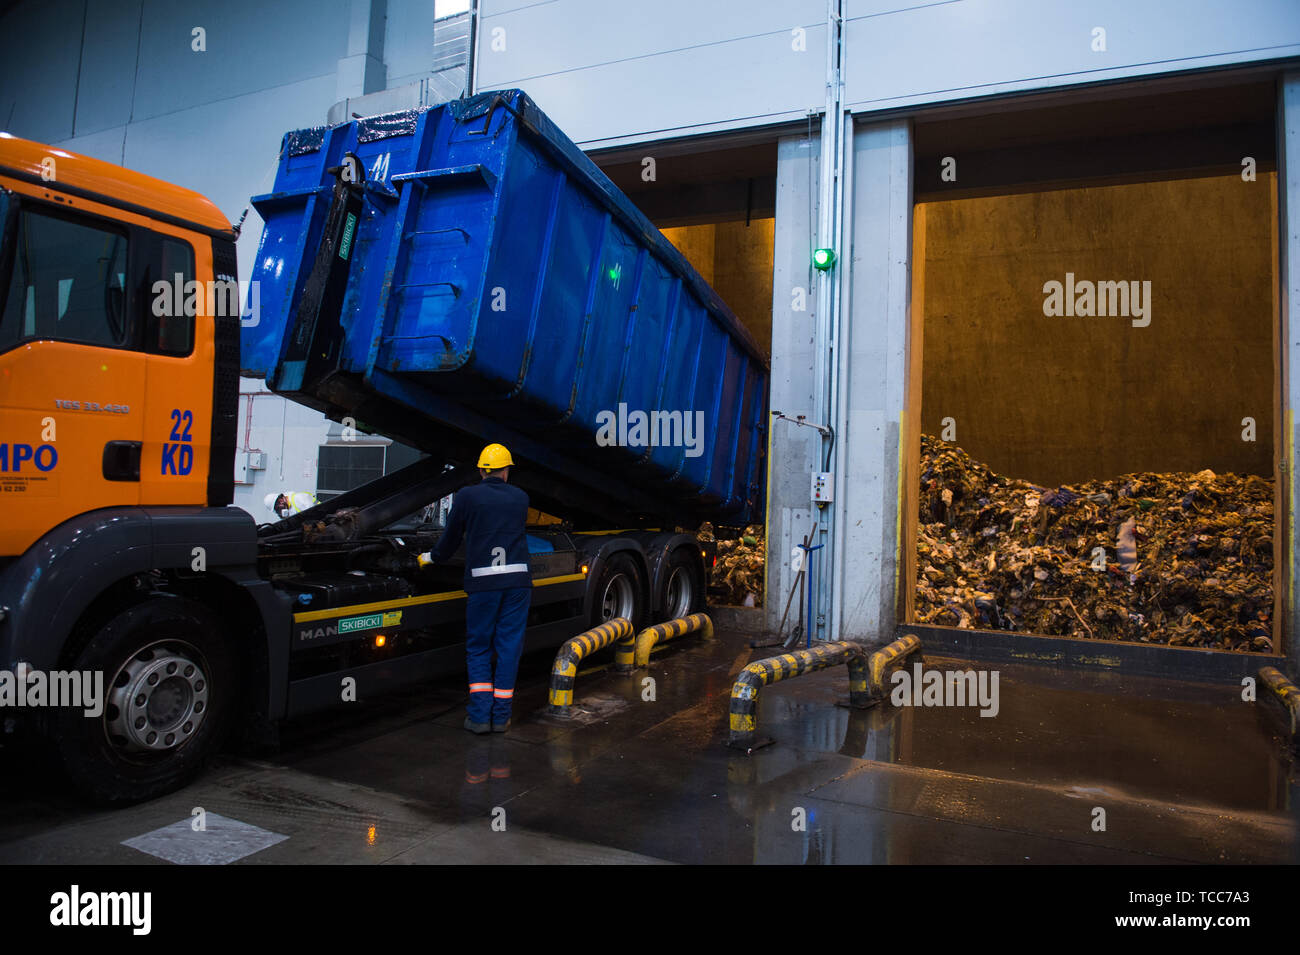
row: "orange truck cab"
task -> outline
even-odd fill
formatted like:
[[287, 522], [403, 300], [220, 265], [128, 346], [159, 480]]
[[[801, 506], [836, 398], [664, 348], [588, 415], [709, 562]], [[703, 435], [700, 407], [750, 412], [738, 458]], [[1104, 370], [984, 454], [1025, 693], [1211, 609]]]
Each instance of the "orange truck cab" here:
[[[211, 202], [188, 190], [97, 160], [7, 136], [0, 138], [0, 212], [4, 225], [4, 259], [0, 266], [6, 287], [0, 319], [0, 508], [0, 555], [17, 556], [51, 528], [80, 513], [104, 507], [142, 505], [224, 505], [231, 502], [237, 383], [237, 311], [226, 319], [206, 315], [207, 294], [185, 296], [221, 279], [234, 281], [234, 234], [230, 224]], [[228, 375], [212, 375], [225, 351]]]
[[[211, 683], [230, 680], [241, 654], [266, 656], [266, 640], [251, 639], [272, 612], [270, 587], [256, 575], [256, 522], [244, 511], [231, 507], [238, 390], [239, 320], [234, 229], [212, 203], [195, 192], [101, 161], [0, 133], [0, 669], [22, 684], [36, 673], [75, 672], [105, 682], [102, 720], [65, 706], [33, 708], [27, 713], [56, 744], [76, 782], [108, 799], [147, 796], [181, 778], [235, 716], [235, 703], [212, 700]], [[240, 641], [225, 640], [214, 606], [230, 607], [223, 624], [241, 627]], [[9, 705], [33, 704], [35, 685], [21, 693]]]

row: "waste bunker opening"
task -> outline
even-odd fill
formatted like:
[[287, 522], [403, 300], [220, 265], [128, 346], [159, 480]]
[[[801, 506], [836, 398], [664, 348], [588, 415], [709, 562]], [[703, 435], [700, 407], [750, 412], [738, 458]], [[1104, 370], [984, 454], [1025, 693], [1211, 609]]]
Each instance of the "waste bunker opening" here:
[[[651, 144], [593, 155], [593, 159], [667, 237], [718, 294], [752, 336], [764, 356], [770, 360], [771, 346], [777, 151], [776, 139], [731, 138]], [[765, 527], [705, 527], [700, 536], [716, 535], [718, 552], [709, 599], [714, 604], [763, 606]]]
[[1096, 93], [1087, 101], [916, 124], [912, 323], [923, 372], [908, 409], [921, 437], [910, 453], [909, 541], [915, 541], [905, 612], [906, 623], [1240, 651], [1281, 652], [1281, 605], [1276, 575], [1280, 492], [1277, 206], [1273, 83], [1269, 80], [1154, 92]]

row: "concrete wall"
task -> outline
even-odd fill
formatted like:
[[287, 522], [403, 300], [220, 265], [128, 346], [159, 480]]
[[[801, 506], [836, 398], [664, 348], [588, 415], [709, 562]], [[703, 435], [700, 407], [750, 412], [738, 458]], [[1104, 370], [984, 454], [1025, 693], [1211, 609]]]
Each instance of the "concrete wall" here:
[[829, 638], [874, 641], [891, 638], [899, 594], [898, 580], [907, 557], [901, 542], [903, 502], [909, 497], [903, 479], [910, 435], [904, 414], [909, 383], [909, 312], [911, 300], [912, 138], [908, 120], [858, 125], [852, 139], [846, 205], [851, 254], [836, 349], [841, 377], [835, 424], [837, 497], [832, 538], [833, 568]]
[[[818, 223], [819, 138], [783, 137], [778, 144], [776, 220], [780, 225], [775, 234], [773, 271], [770, 408], [791, 415], [813, 415], [813, 339], [816, 273], [812, 270], [809, 253]], [[769, 430], [767, 527], [768, 531], [764, 611], [769, 629], [777, 630], [795, 579], [789, 563], [790, 552], [813, 530], [814, 510], [810, 502], [809, 473], [816, 468], [822, 440], [814, 430], [774, 419]], [[788, 629], [799, 616], [798, 598], [790, 610]]]
[[[1275, 174], [1263, 173], [1252, 183], [1237, 175], [1151, 182], [927, 203], [924, 209], [924, 335], [922, 427], [929, 434], [940, 434], [945, 418], [953, 419], [956, 443], [1000, 473], [1049, 486], [1140, 471], [1199, 471], [1273, 474], [1274, 366], [1273, 248]], [[1125, 317], [1045, 317], [1043, 283], [1065, 280], [1068, 271], [1079, 281], [1150, 281], [1150, 323], [1141, 328]], [[1254, 440], [1242, 440], [1245, 417], [1255, 420]]]
[[[841, 376], [835, 419], [836, 497], [828, 546], [833, 559], [826, 635], [830, 638], [873, 642], [893, 632], [899, 581], [908, 552], [900, 546], [902, 509], [906, 494], [902, 477], [913, 429], [904, 414], [910, 378], [909, 310], [911, 301], [912, 139], [907, 121], [857, 125], [847, 145], [845, 177], [846, 230], [841, 268], [822, 275], [811, 270], [809, 251], [817, 223], [817, 196], [809, 194], [809, 183], [817, 183], [819, 140], [782, 139], [778, 151], [777, 222], [774, 269], [771, 407], [790, 415], [812, 415], [815, 282], [842, 281], [841, 324], [834, 335]], [[793, 584], [788, 555], [810, 530], [815, 512], [810, 502], [809, 473], [823, 469], [820, 438], [810, 429], [775, 420], [771, 430], [768, 515], [769, 537], [765, 608], [768, 626], [776, 630]], [[807, 311], [795, 310], [793, 288], [808, 288]], [[823, 551], [813, 565], [819, 575], [827, 564]]]

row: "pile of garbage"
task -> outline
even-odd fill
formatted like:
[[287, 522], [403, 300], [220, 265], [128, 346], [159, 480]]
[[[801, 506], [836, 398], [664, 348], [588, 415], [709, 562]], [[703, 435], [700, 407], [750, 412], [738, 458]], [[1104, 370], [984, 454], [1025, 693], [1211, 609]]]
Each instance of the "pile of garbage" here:
[[[752, 607], [761, 607], [763, 602], [765, 555], [765, 545], [762, 526], [752, 525], [746, 527], [739, 538], [716, 540], [717, 562], [713, 568], [710, 590], [721, 604]], [[696, 533], [701, 541], [715, 541], [714, 530], [711, 524], [704, 523]]]
[[922, 435], [915, 621], [934, 625], [1262, 652], [1272, 651], [1274, 492], [1272, 480], [1253, 475], [1198, 473], [1139, 473], [1050, 489], [998, 475], [954, 445]]

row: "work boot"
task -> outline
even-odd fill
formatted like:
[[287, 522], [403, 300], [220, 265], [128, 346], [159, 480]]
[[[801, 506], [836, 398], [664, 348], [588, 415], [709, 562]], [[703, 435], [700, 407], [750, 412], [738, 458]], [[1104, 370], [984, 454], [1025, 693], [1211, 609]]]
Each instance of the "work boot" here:
[[496, 722], [495, 719], [491, 725], [492, 732], [503, 733], [507, 731], [510, 725], [510, 718], [506, 718], [505, 722]]
[[475, 734], [481, 735], [488, 733], [494, 728], [491, 724], [484, 722], [485, 723], [474, 722], [471, 718], [467, 716], [463, 724], [465, 729]]

